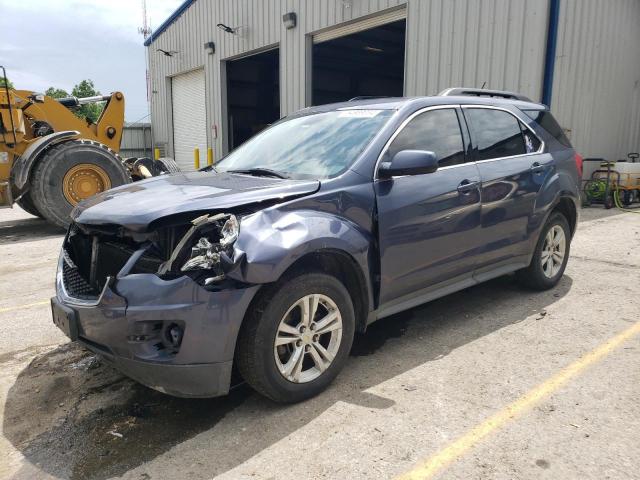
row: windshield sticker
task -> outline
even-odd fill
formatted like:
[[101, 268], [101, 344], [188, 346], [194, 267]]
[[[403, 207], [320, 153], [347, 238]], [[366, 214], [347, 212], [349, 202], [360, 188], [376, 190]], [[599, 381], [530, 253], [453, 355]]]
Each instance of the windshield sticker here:
[[338, 116], [340, 118], [372, 118], [376, 116], [384, 110], [346, 110], [340, 112]]

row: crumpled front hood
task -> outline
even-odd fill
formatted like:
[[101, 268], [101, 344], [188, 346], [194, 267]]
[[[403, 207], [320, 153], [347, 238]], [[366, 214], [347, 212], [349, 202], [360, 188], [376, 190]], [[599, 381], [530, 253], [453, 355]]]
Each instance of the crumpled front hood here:
[[145, 231], [147, 226], [155, 220], [171, 215], [189, 212], [226, 209], [259, 202], [311, 194], [318, 190], [320, 182], [316, 180], [292, 180], [234, 174], [205, 172], [193, 172], [169, 175], [164, 175], [118, 187], [92, 197], [78, 205], [71, 214], [75, 222], [85, 225], [121, 225], [132, 231]]

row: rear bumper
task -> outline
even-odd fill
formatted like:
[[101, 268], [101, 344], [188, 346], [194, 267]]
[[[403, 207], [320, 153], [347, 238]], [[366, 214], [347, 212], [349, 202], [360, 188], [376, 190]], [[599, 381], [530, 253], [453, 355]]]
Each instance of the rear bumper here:
[[[107, 282], [98, 299], [89, 301], [70, 297], [65, 288], [61, 274], [56, 279], [56, 296], [51, 303], [62, 305], [72, 319], [73, 327], [71, 337], [106, 359], [126, 375], [147, 386], [172, 395], [187, 397], [212, 397], [226, 394], [229, 389], [236, 340], [242, 320], [258, 286], [214, 292], [206, 290], [186, 276], [171, 280], [163, 280], [152, 274], [133, 274]], [[178, 324], [183, 330], [182, 342], [176, 347], [171, 344], [167, 329]], [[64, 259], [61, 255], [59, 273]]]

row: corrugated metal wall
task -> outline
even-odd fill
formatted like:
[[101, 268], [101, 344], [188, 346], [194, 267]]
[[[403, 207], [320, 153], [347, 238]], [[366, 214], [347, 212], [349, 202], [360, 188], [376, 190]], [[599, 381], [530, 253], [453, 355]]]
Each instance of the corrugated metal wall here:
[[640, 0], [562, 0], [561, 5], [555, 73], [551, 108], [560, 124], [569, 131], [571, 140], [577, 150], [585, 156], [613, 159], [625, 157], [628, 152], [640, 150]]
[[480, 87], [486, 82], [486, 88], [510, 90], [520, 92], [537, 101], [541, 98], [546, 33], [548, 18], [548, 0], [525, 1], [521, 0], [412, 0], [408, 5], [407, 67], [405, 84], [407, 95], [431, 95], [451, 86]]
[[132, 157], [148, 157], [152, 158], [152, 148], [151, 123], [136, 123], [138, 124], [124, 125], [120, 150], [120, 154], [123, 158]]
[[[433, 94], [449, 86], [481, 86], [486, 80], [488, 88], [505, 88], [523, 92], [536, 99], [540, 98], [547, 23], [548, 0], [408, 0], [212, 0], [197, 0], [150, 45], [149, 60], [152, 77], [152, 120], [156, 144], [168, 143], [171, 152], [170, 76], [202, 66], [206, 72], [208, 135], [217, 159], [222, 152], [224, 70], [221, 62], [261, 48], [280, 45], [281, 114], [285, 115], [307, 105], [308, 42], [312, 33], [342, 23], [352, 21], [392, 8], [408, 8], [405, 91], [407, 95]], [[282, 15], [290, 11], [296, 12], [299, 26], [287, 31], [282, 22]], [[238, 35], [232, 35], [216, 28], [217, 22], [240, 28]], [[216, 43], [216, 54], [208, 55], [202, 45], [210, 40]], [[172, 58], [162, 55], [156, 48], [178, 51]]]

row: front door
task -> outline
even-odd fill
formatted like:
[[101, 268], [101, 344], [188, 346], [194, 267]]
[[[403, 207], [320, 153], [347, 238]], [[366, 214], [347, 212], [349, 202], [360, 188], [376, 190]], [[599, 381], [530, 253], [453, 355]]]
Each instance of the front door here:
[[475, 163], [466, 163], [465, 149], [461, 129], [461, 114], [454, 108], [433, 108], [415, 115], [397, 135], [384, 154], [383, 160], [390, 161], [397, 152], [409, 149], [433, 151], [439, 160], [439, 169], [434, 173], [375, 180], [377, 202], [380, 253], [381, 257], [380, 308], [408, 300], [435, 285], [466, 277], [471, 278], [474, 265], [474, 251], [478, 248], [476, 234], [480, 220], [480, 177]]

